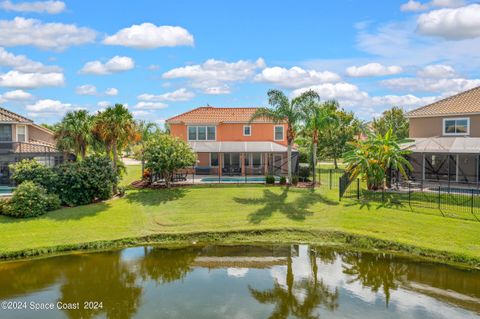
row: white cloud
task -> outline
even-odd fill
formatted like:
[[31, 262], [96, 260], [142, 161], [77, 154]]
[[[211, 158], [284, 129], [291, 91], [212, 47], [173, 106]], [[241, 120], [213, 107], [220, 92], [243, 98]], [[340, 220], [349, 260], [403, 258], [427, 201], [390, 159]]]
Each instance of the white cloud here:
[[42, 63], [31, 60], [24, 55], [16, 55], [12, 53], [5, 50], [4, 48], [0, 47], [0, 66], [6, 66], [22, 72], [38, 72], [42, 73], [44, 72], [61, 71], [61, 68], [54, 66], [46, 66]]
[[75, 92], [80, 95], [95, 95], [97, 94], [97, 90], [95, 86], [94, 85], [86, 84], [87, 85], [83, 85], [77, 86]]
[[151, 102], [139, 101], [134, 107], [134, 108], [142, 110], [150, 110], [163, 109], [167, 107], [168, 105], [164, 103], [158, 102]]
[[142, 119], [150, 119], [152, 115], [150, 111], [136, 110], [138, 111], [133, 111], [131, 112], [134, 117]]
[[212, 59], [207, 60], [202, 64], [192, 65], [176, 68], [163, 73], [162, 77], [165, 79], [186, 78], [191, 80], [191, 84], [193, 87], [201, 89], [204, 93], [211, 94], [214, 92], [224, 92], [228, 91], [225, 86], [225, 82], [229, 82], [242, 81], [253, 76], [258, 68], [265, 68], [265, 63], [263, 59], [260, 58], [255, 61], [241, 60], [235, 62], [228, 62]]
[[23, 91], [24, 90], [12, 90], [14, 91], [9, 91], [2, 94], [1, 97], [2, 98], [8, 100], [16, 100], [18, 101], [29, 100], [33, 98], [33, 96], [31, 93]]
[[105, 94], [109, 96], [114, 96], [118, 95], [119, 92], [118, 89], [114, 88], [108, 88], [105, 90]]
[[231, 93], [231, 88], [227, 85], [221, 85], [223, 86], [219, 86], [207, 87], [202, 89], [203, 93], [211, 95], [216, 95], [227, 94]]
[[65, 113], [73, 109], [72, 105], [64, 103], [58, 100], [46, 99], [41, 100], [37, 100], [34, 104], [30, 104], [26, 106], [27, 111], [29, 111], [29, 116], [36, 117], [40, 117], [57, 116]]
[[105, 75], [113, 73], [126, 71], [134, 68], [135, 64], [133, 59], [129, 57], [123, 56], [115, 56], [109, 60], [105, 64], [97, 60], [93, 61], [87, 62], [80, 71], [80, 73], [87, 74]]
[[181, 88], [172, 92], [170, 92], [158, 95], [148, 94], [142, 94], [137, 97], [138, 100], [145, 101], [187, 101], [193, 98], [195, 95], [193, 92], [189, 91], [185, 88]]
[[403, 71], [400, 66], [386, 66], [379, 63], [370, 63], [365, 65], [357, 66], [352, 66], [347, 68], [346, 71], [347, 75], [351, 77], [364, 77], [381, 76], [397, 74]]
[[170, 47], [184, 45], [193, 46], [194, 42], [193, 36], [184, 28], [177, 26], [157, 26], [151, 23], [143, 23], [139, 25], [133, 25], [130, 27], [122, 29], [115, 34], [107, 37], [104, 39], [103, 43], [107, 45], [119, 45], [136, 48], [145, 49], [149, 49], [161, 47]]
[[44, 49], [60, 51], [65, 49], [71, 46], [94, 42], [97, 33], [91, 29], [83, 27], [78, 27], [74, 24], [52, 23], [43, 23], [39, 20], [35, 19], [28, 19], [20, 17], [16, 17], [12, 20], [0, 20], [0, 45], [9, 47], [14, 46], [20, 46], [29, 45]]
[[57, 14], [63, 12], [66, 8], [65, 2], [59, 1], [43, 1], [25, 2], [13, 3], [7, 0], [0, 3], [0, 8], [7, 11], [24, 12], [46, 13], [51, 14]]
[[437, 64], [433, 65], [428, 65], [426, 66], [422, 69], [417, 72], [418, 77], [431, 78], [450, 78], [456, 76], [457, 74], [453, 67], [452, 67], [448, 65]]
[[339, 83], [328, 83], [312, 86], [307, 87], [295, 90], [292, 92], [293, 96], [297, 96], [304, 92], [308, 90], [313, 90], [317, 92], [322, 100], [337, 99], [356, 101], [363, 100], [368, 97], [367, 93], [362, 91], [355, 85], [345, 82], [341, 82]]
[[97, 103], [97, 107], [98, 106], [102, 108], [105, 108], [111, 105], [112, 105], [112, 103], [108, 101], [100, 101]]
[[160, 66], [155, 64], [152, 64], [148, 66], [148, 70], [153, 71], [159, 70], [160, 68]]
[[472, 4], [464, 7], [435, 10], [421, 15], [417, 18], [417, 26], [418, 30], [421, 34], [439, 37], [450, 40], [457, 40], [480, 37], [480, 4]]
[[328, 82], [336, 82], [340, 80], [340, 76], [338, 74], [328, 71], [305, 70], [297, 66], [295, 66], [289, 69], [278, 67], [264, 68], [261, 73], [255, 76], [255, 80], [259, 82], [273, 83], [285, 88], [296, 88]]
[[391, 89], [409, 92], [442, 92], [443, 95], [450, 95], [476, 87], [480, 85], [480, 79], [449, 78], [416, 78], [412, 77], [410, 78], [398, 78], [385, 80], [381, 82], [382, 85]]
[[52, 86], [62, 86], [64, 83], [64, 77], [63, 73], [24, 73], [16, 71], [10, 71], [0, 75], [0, 87], [20, 88], [24, 89]]
[[431, 8], [438, 7], [448, 8], [464, 6], [465, 2], [464, 0], [433, 0], [427, 3], [422, 3], [418, 1], [413, 0], [409, 0], [408, 2], [401, 5], [400, 9], [405, 12], [410, 11], [414, 12], [423, 11], [427, 10]]

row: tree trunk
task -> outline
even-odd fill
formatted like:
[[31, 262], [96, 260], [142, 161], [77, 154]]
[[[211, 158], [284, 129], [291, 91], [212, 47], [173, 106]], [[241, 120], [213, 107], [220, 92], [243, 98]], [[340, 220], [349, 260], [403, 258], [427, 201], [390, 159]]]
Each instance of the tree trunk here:
[[313, 168], [313, 185], [315, 188], [316, 182], [316, 171], [317, 153], [317, 142], [314, 142], [313, 147], [312, 154], [313, 152], [312, 170]]
[[[113, 146], [113, 167], [116, 174], [118, 174], [117, 161], [117, 145], [116, 141], [114, 141]], [[116, 194], [118, 190], [117, 188], [117, 184], [114, 184], [113, 187], [113, 193]]]
[[288, 143], [287, 152], [287, 157], [288, 157], [287, 161], [288, 167], [288, 184], [291, 184], [292, 182], [292, 172], [291, 159], [292, 147], [291, 142]]
[[338, 158], [334, 157], [334, 168], [337, 169], [338, 169], [338, 166], [337, 159]]

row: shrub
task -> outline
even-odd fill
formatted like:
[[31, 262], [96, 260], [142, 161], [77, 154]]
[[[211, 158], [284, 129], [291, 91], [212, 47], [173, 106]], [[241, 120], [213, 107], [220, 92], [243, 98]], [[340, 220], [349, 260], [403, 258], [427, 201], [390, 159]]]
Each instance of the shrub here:
[[299, 169], [299, 177], [304, 181], [306, 181], [310, 175], [311, 171], [311, 168], [309, 164], [300, 164]]
[[292, 179], [291, 184], [296, 186], [297, 185], [299, 181], [299, 177], [297, 176], [292, 176]]
[[280, 179], [279, 183], [282, 185], [285, 185], [287, 181], [286, 182], [286, 177], [285, 176], [281, 176]]
[[97, 199], [105, 200], [111, 197], [113, 186], [118, 183], [118, 176], [112, 166], [111, 160], [105, 157], [94, 156], [90, 156], [79, 162], [71, 162], [65, 163], [57, 167], [56, 170], [58, 176], [57, 181], [57, 191], [61, 201], [64, 205], [72, 206], [88, 204]]
[[13, 173], [11, 178], [17, 185], [21, 184], [26, 181], [31, 181], [37, 184], [42, 186], [49, 192], [54, 192], [56, 184], [56, 175], [52, 168], [47, 167], [33, 159], [31, 160], [25, 159], [17, 163], [13, 164], [9, 166]]
[[119, 197], [123, 197], [125, 195], [126, 189], [124, 186], [120, 186], [119, 188], [118, 186], [118, 195]]
[[267, 175], [265, 178], [266, 185], [267, 184], [274, 184], [275, 182], [275, 177], [271, 175]]
[[41, 215], [52, 209], [58, 208], [60, 202], [57, 195], [51, 194], [47, 194], [45, 188], [31, 181], [25, 181], [16, 188], [11, 199], [4, 206], [4, 214], [10, 216], [20, 218], [33, 217]]

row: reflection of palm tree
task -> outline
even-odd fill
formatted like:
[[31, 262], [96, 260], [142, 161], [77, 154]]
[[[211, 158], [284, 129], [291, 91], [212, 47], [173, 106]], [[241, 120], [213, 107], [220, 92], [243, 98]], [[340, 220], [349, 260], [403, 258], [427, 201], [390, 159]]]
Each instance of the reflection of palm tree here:
[[[287, 258], [286, 289], [275, 280], [273, 288], [265, 291], [259, 291], [249, 286], [250, 294], [261, 304], [276, 304], [275, 308], [269, 318], [276, 319], [287, 318], [291, 315], [301, 318], [319, 318], [312, 313], [321, 305], [325, 306], [327, 310], [334, 311], [338, 306], [338, 291], [331, 292], [323, 282], [318, 282], [317, 275], [318, 268], [316, 262], [316, 258], [314, 252], [310, 251], [310, 258], [312, 273], [312, 277], [303, 279], [299, 282], [295, 284], [291, 253]], [[305, 297], [302, 302], [294, 293], [294, 289], [301, 289], [305, 291]]]
[[140, 274], [144, 279], [149, 278], [156, 281], [158, 283], [166, 283], [175, 281], [183, 278], [192, 270], [190, 266], [195, 259], [199, 252], [199, 249], [192, 248], [188, 248], [180, 250], [168, 249], [158, 249], [154, 248], [149, 250], [145, 249], [145, 255], [140, 264]]
[[390, 298], [390, 291], [397, 289], [402, 276], [406, 274], [406, 266], [393, 261], [393, 257], [390, 255], [371, 255], [358, 252], [352, 252], [341, 256], [344, 263], [344, 273], [353, 277], [349, 282], [359, 281], [363, 286], [370, 287], [373, 292], [377, 292], [382, 287], [386, 300], [386, 304], [387, 308]]
[[[104, 313], [107, 318], [130, 318], [135, 314], [140, 303], [140, 299], [142, 294], [142, 288], [136, 284], [136, 276], [122, 260], [119, 252], [95, 254], [86, 256], [70, 257], [71, 265], [65, 268], [64, 275], [65, 281], [60, 290], [61, 294], [60, 301], [73, 303], [80, 302], [80, 310], [64, 310], [69, 318], [92, 318]], [[83, 309], [83, 303], [87, 301], [95, 301], [102, 302], [102, 308], [96, 309]]]

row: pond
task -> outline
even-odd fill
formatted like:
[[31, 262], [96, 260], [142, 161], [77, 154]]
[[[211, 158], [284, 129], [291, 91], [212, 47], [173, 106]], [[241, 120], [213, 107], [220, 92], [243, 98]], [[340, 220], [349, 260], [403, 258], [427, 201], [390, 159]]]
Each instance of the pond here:
[[105, 252], [82, 253], [32, 260], [0, 263], [0, 300], [4, 309], [0, 309], [0, 318], [210, 318], [469, 318], [477, 318], [480, 314], [480, 271], [463, 269], [386, 254], [360, 252], [302, 245], [286, 246], [209, 246], [168, 249], [156, 247], [138, 247]]

